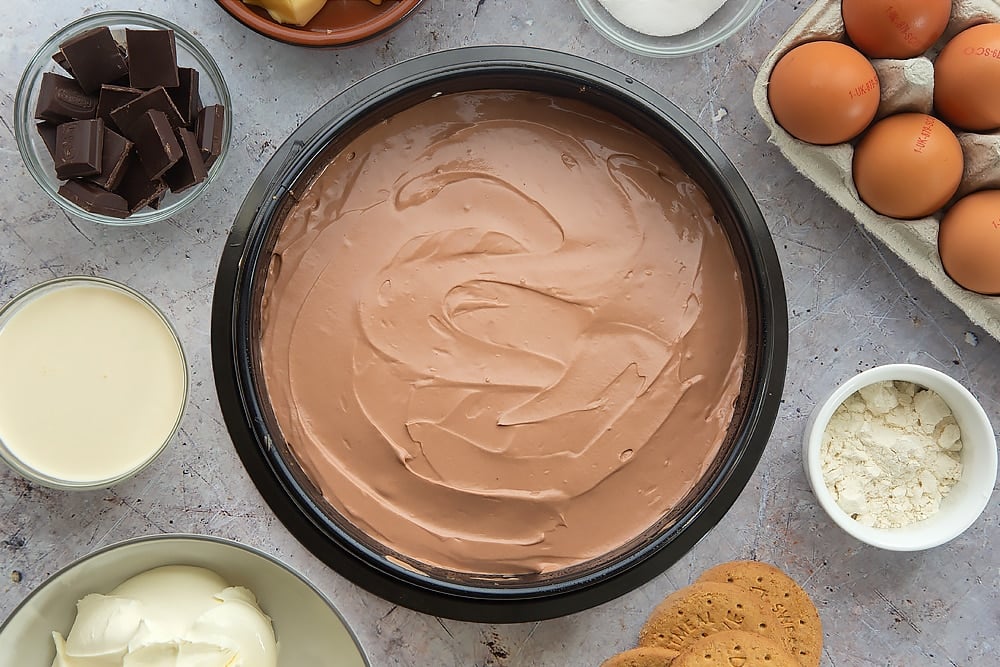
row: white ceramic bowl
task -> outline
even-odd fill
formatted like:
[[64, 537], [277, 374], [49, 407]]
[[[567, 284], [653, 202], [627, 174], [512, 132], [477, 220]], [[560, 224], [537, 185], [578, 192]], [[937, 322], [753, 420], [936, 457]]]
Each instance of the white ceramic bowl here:
[[25, 599], [0, 628], [0, 665], [23, 667], [50, 667], [55, 654], [51, 631], [68, 632], [75, 618], [77, 600], [92, 592], [106, 593], [128, 578], [155, 567], [174, 564], [201, 566], [215, 571], [231, 584], [248, 587], [255, 595], [262, 610], [271, 617], [279, 647], [279, 667], [301, 667], [309, 665], [330, 665], [334, 667], [369, 667], [369, 662], [352, 631], [332, 603], [300, 575], [265, 553], [237, 543], [213, 537], [193, 535], [160, 535], [131, 540], [101, 549], [71, 564], [51, 577]]
[[[846, 381], [815, 409], [805, 429], [803, 461], [807, 477], [817, 500], [835, 523], [858, 540], [880, 548], [896, 551], [917, 551], [941, 545], [955, 538], [975, 522], [987, 505], [997, 478], [997, 444], [993, 429], [983, 408], [972, 394], [958, 382], [944, 373], [920, 365], [897, 364], [877, 367], [863, 372]], [[886, 529], [867, 526], [855, 520], [840, 508], [825, 484], [822, 473], [820, 455], [822, 437], [832, 415], [843, 401], [863, 387], [887, 380], [908, 381], [936, 392], [950, 407], [961, 431], [963, 446], [961, 457], [963, 468], [962, 477], [943, 500], [939, 511], [927, 519], [905, 527]]]

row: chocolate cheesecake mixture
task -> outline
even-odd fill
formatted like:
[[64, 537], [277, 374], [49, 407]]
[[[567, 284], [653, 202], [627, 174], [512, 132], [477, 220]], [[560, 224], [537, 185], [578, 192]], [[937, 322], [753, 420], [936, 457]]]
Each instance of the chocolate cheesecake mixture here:
[[262, 308], [262, 364], [271, 406], [295, 457], [332, 506], [376, 540], [418, 562], [471, 573], [498, 574], [548, 572], [607, 554], [646, 530], [679, 504], [715, 459], [732, 418], [742, 379], [748, 325], [741, 280], [733, 251], [703, 192], [660, 147], [613, 116], [579, 102], [523, 92], [490, 91], [440, 96], [416, 105], [364, 132], [333, 160], [300, 195], [283, 224], [272, 257]]

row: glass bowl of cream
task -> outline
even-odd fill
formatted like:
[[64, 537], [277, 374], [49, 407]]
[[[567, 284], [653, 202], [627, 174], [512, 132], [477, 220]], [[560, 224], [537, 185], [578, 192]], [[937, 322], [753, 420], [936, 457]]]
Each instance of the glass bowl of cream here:
[[879, 548], [894, 551], [916, 551], [936, 547], [960, 536], [979, 518], [991, 498], [997, 477], [997, 442], [987, 414], [973, 394], [957, 380], [935, 369], [913, 364], [892, 364], [872, 368], [846, 380], [815, 408], [806, 427], [803, 442], [803, 465], [816, 499], [835, 524], [857, 540]]
[[578, 5], [591, 25], [612, 43], [639, 55], [662, 58], [687, 56], [709, 49], [721, 43], [743, 28], [756, 14], [763, 4], [763, 0], [621, 0], [577, 0]]
[[292, 667], [333, 664], [349, 667], [368, 667], [370, 663], [354, 634], [333, 603], [302, 576], [268, 554], [239, 543], [215, 537], [195, 535], [160, 535], [130, 540], [102, 548], [66, 566], [33, 591], [0, 627], [0, 664], [22, 667], [45, 667], [84, 664], [119, 665], [175, 665], [238, 664], [248, 667]]
[[0, 309], [0, 427], [0, 459], [27, 479], [52, 488], [71, 490], [100, 489], [124, 480], [144, 469], [159, 455], [178, 429], [187, 399], [188, 369], [180, 340], [164, 314], [147, 298], [123, 284], [100, 278], [73, 275], [44, 282], [21, 293]]

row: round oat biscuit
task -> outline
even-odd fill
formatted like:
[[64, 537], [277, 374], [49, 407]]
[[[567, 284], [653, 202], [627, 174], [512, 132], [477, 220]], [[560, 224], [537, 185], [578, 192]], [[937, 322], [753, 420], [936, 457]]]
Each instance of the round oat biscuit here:
[[723, 582], [749, 589], [757, 594], [778, 618], [780, 627], [785, 636], [785, 645], [803, 667], [819, 667], [822, 650], [823, 634], [820, 617], [815, 606], [807, 593], [792, 579], [779, 569], [771, 565], [754, 561], [737, 561], [721, 564], [706, 571], [699, 578], [698, 582]]
[[615, 655], [605, 661], [600, 667], [666, 667], [670, 665], [673, 658], [673, 653], [661, 648], [651, 647], [639, 647]]
[[700, 639], [688, 647], [669, 664], [673, 667], [800, 667], [800, 662], [777, 641], [754, 633], [742, 631], [723, 631]]
[[711, 582], [698, 582], [671, 594], [656, 607], [640, 631], [639, 646], [656, 646], [667, 650], [675, 656], [699, 639], [725, 630], [744, 630], [767, 636], [782, 643], [784, 634], [778, 625], [778, 619], [762, 601], [759, 596], [744, 588], [727, 583]]

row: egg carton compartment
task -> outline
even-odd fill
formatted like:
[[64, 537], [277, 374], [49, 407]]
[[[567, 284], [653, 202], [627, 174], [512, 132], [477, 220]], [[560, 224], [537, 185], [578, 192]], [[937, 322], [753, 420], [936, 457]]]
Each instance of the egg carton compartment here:
[[[877, 214], [862, 201], [854, 184], [852, 170], [854, 147], [851, 143], [823, 146], [810, 144], [794, 138], [777, 123], [768, 103], [768, 85], [774, 65], [790, 50], [804, 43], [820, 40], [832, 40], [848, 43], [839, 0], [820, 0], [807, 9], [785, 34], [761, 64], [753, 91], [754, 104], [770, 132], [770, 139], [796, 169], [857, 219], [863, 227], [966, 313], [969, 319], [1000, 341], [1000, 297], [980, 295], [962, 288], [947, 276], [938, 255], [937, 236], [940, 215], [914, 220], [900, 220]], [[872, 60], [880, 80], [881, 98], [876, 120], [903, 111], [931, 113], [933, 98], [933, 58], [950, 39], [967, 28], [985, 22], [1000, 22], [1000, 0], [955, 0], [948, 28], [939, 41], [923, 56], [905, 60]], [[956, 131], [964, 153], [964, 175], [956, 198], [981, 189], [1000, 188], [1000, 132], [981, 134]]]

